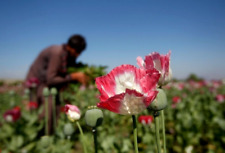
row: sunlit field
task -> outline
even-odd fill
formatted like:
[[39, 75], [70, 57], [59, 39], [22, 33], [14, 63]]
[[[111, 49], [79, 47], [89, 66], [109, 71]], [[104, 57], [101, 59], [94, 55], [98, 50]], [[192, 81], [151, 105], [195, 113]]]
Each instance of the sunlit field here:
[[[47, 135], [43, 133], [45, 126], [44, 120], [38, 120], [38, 115], [42, 110], [44, 106], [36, 106], [34, 101], [30, 100], [26, 89], [23, 85], [23, 81], [16, 81], [10, 82], [1, 81], [0, 86], [0, 113], [1, 117], [0, 122], [0, 149], [1, 153], [60, 153], [83, 153], [82, 143], [85, 142], [88, 153], [94, 152], [94, 138], [92, 132], [92, 128], [86, 124], [84, 117], [86, 111], [95, 108], [99, 101], [98, 97], [99, 93], [94, 82], [94, 78], [105, 74], [105, 67], [93, 67], [91, 68], [86, 68], [82, 71], [89, 71], [89, 75], [93, 77], [93, 81], [86, 87], [76, 84], [69, 84], [60, 94], [60, 100], [61, 110], [57, 120], [55, 131], [51, 134]], [[167, 152], [174, 153], [223, 153], [225, 144], [225, 88], [223, 80], [216, 80], [208, 81], [192, 76], [184, 80], [174, 80], [162, 88], [167, 94], [168, 106], [164, 109], [165, 119], [165, 130], [166, 136]], [[128, 115], [121, 115], [102, 109], [104, 116], [102, 124], [97, 127], [98, 133], [98, 153], [133, 153], [132, 118]], [[137, 125], [138, 133], [137, 137], [139, 153], [153, 153], [157, 152], [155, 137], [155, 122], [152, 110], [146, 110], [137, 115], [138, 122]], [[80, 125], [83, 130], [84, 137], [82, 139], [78, 126], [68, 119], [64, 108], [65, 104], [72, 104], [78, 106], [81, 112], [81, 116], [79, 120]], [[143, 115], [150, 115], [152, 120], [143, 120]], [[160, 143], [163, 144], [162, 139], [162, 135], [160, 135]], [[159, 132], [162, 133], [162, 127], [160, 127]]]

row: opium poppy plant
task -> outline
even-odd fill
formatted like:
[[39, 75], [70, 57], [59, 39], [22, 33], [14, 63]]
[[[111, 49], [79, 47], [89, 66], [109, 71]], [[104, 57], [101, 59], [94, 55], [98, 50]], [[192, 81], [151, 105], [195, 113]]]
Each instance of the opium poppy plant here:
[[160, 75], [158, 71], [154, 68], [150, 70], [140, 69], [132, 65], [122, 65], [115, 68], [108, 74], [104, 76], [98, 77], [97, 76], [96, 81], [97, 87], [100, 92], [100, 102], [96, 105], [100, 108], [106, 109], [113, 112], [124, 115], [134, 115], [139, 113], [148, 107], [153, 100], [154, 100], [157, 95], [156, 85], [157, 85]]

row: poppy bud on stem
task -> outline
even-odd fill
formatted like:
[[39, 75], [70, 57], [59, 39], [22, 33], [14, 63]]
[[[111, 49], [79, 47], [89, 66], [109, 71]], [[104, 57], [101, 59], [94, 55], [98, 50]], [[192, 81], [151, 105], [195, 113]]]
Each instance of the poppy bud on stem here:
[[[153, 68], [157, 69], [158, 72], [160, 72], [160, 77], [158, 83], [158, 88], [159, 86], [157, 98], [153, 101], [148, 109], [154, 111], [154, 113], [161, 111], [162, 113], [161, 117], [161, 121], [163, 128], [163, 135], [164, 149], [164, 153], [166, 153], [166, 147], [165, 132], [164, 117], [164, 113], [163, 109], [167, 106], [167, 102], [166, 95], [162, 89], [161, 89], [163, 85], [166, 85], [172, 78], [172, 71], [170, 67], [170, 59], [171, 51], [170, 51], [165, 55], [163, 55], [156, 52], [154, 52], [146, 56], [144, 61], [141, 57], [137, 57], [137, 64], [138, 64], [140, 68], [147, 70], [151, 70], [153, 66]], [[155, 116], [156, 128], [160, 128], [158, 127], [157, 127], [159, 123], [158, 117], [155, 113]], [[161, 152], [161, 148], [158, 147], [158, 152]], [[156, 130], [156, 136], [159, 131]]]
[[52, 101], [53, 105], [52, 103], [53, 108], [53, 112], [52, 110], [53, 114], [53, 122], [54, 132], [56, 132], [56, 101], [57, 89], [55, 88], [51, 88], [50, 92], [51, 92], [52, 97]]
[[94, 138], [95, 153], [98, 153], [98, 148], [97, 133], [97, 127], [101, 125], [103, 120], [103, 112], [99, 109], [94, 108], [94, 109], [87, 110], [85, 114], [85, 120], [87, 125], [91, 127], [92, 127], [92, 131]]
[[24, 99], [27, 101], [31, 100], [29, 99], [30, 91], [28, 88], [24, 90]]
[[[164, 153], [166, 153], [166, 142], [165, 131], [164, 114], [164, 109], [166, 108], [167, 104], [167, 98], [165, 93], [163, 89], [161, 89], [161, 85], [159, 89], [157, 89], [158, 93], [158, 94], [155, 100], [150, 104], [149, 109], [154, 111], [155, 113], [154, 117], [156, 118], [155, 122], [156, 122], [156, 128], [158, 128], [160, 127], [157, 127], [157, 124], [159, 124], [158, 113], [161, 112], [160, 118], [161, 116], [161, 122], [163, 133], [163, 143]], [[160, 138], [157, 138], [157, 135], [156, 136], [156, 139], [158, 139]], [[157, 131], [156, 129], [156, 135], [157, 134]]]
[[69, 120], [73, 122], [76, 122], [76, 124], [80, 132], [82, 144], [84, 151], [84, 153], [87, 153], [86, 146], [85, 144], [83, 131], [78, 121], [80, 119], [81, 115], [81, 113], [78, 107], [74, 105], [66, 104], [65, 107], [65, 111]]
[[49, 90], [46, 86], [43, 90], [43, 94], [45, 98], [45, 135], [46, 135], [50, 134], [48, 132], [48, 104]]

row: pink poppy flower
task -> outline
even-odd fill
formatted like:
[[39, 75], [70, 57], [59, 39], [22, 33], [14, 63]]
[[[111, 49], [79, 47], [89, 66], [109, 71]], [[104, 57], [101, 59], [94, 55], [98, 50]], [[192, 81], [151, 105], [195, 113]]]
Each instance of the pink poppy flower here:
[[25, 82], [26, 87], [31, 88], [36, 88], [39, 84], [40, 83], [38, 79], [34, 77], [31, 78]]
[[172, 102], [176, 104], [180, 102], [181, 102], [181, 98], [179, 96], [175, 96], [172, 98]]
[[172, 108], [176, 108], [176, 105], [181, 102], [181, 98], [178, 96], [174, 96], [172, 99]]
[[3, 115], [4, 119], [9, 122], [15, 122], [16, 121], [20, 118], [21, 114], [20, 107], [16, 106], [18, 107], [14, 107], [13, 109], [6, 111]]
[[30, 101], [27, 105], [27, 109], [30, 110], [34, 110], [38, 108], [38, 106], [37, 102], [34, 102]]
[[218, 87], [222, 86], [222, 84], [223, 84], [221, 80], [212, 80], [211, 83], [212, 83], [212, 87], [215, 88], [220, 88]]
[[167, 55], [161, 55], [159, 54], [160, 53], [154, 52], [146, 56], [144, 61], [141, 57], [137, 57], [137, 63], [140, 68], [145, 69], [150, 69], [154, 68], [158, 70], [161, 75], [161, 76], [159, 80], [159, 86], [167, 84], [171, 79], [172, 77], [172, 71], [170, 67], [170, 59], [171, 51], [169, 51]]
[[150, 104], [156, 97], [158, 92], [156, 88], [160, 75], [158, 71], [154, 69], [150, 70], [139, 69], [132, 65], [122, 65], [115, 68], [108, 74], [104, 76], [98, 77], [97, 76], [96, 81], [97, 87], [100, 93], [100, 102], [96, 106], [100, 108], [106, 109], [113, 112], [124, 115], [132, 115], [137, 114], [146, 109]]
[[225, 95], [219, 94], [217, 95], [216, 96], [216, 102], [217, 100], [220, 104], [221, 103], [225, 101]]
[[149, 115], [141, 115], [140, 117], [139, 115], [138, 121], [144, 125], [150, 125], [153, 121], [153, 116]]
[[68, 117], [68, 119], [72, 121], [73, 122], [80, 119], [81, 115], [81, 113], [78, 107], [74, 105], [66, 104], [65, 107], [65, 111]]

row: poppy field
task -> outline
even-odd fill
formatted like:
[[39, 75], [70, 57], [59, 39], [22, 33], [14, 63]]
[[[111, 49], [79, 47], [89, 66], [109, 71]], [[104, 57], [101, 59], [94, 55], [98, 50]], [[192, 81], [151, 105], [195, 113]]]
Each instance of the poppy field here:
[[[31, 80], [12, 83], [8, 86], [2, 81], [0, 85], [0, 116], [0, 153], [89, 153], [93, 152], [98, 153], [164, 153], [168, 152], [179, 153], [223, 153], [225, 149], [225, 86], [224, 80], [206, 80], [198, 78], [194, 75], [185, 80], [180, 80], [172, 79], [172, 74], [170, 66], [170, 58], [171, 50], [168, 54], [164, 55], [154, 52], [148, 55], [144, 59], [137, 57], [138, 68], [132, 65], [126, 64], [117, 67], [107, 74], [105, 66], [90, 66], [80, 63], [80, 66], [76, 68], [68, 68], [68, 73], [80, 71], [88, 75], [90, 79], [89, 84], [85, 86], [78, 83], [70, 83], [65, 86], [59, 92], [55, 87], [49, 88], [45, 87], [42, 94], [45, 100], [43, 105], [38, 104], [33, 98], [39, 82], [36, 78]], [[50, 99], [52, 106], [52, 112], [48, 113], [49, 109]], [[58, 104], [55, 99], [59, 95]], [[40, 118], [41, 113], [44, 112], [44, 116]], [[52, 131], [49, 131], [49, 127], [52, 127]], [[52, 118], [52, 122], [48, 121]]]
[[[0, 145], [1, 153], [30, 153], [48, 152], [57, 153], [66, 152], [70, 153], [77, 152], [83, 152], [82, 141], [86, 142], [87, 152], [94, 152], [94, 138], [92, 132], [92, 128], [86, 125], [84, 118], [85, 112], [90, 109], [95, 108], [98, 101], [99, 93], [94, 83], [85, 88], [76, 84], [70, 84], [61, 94], [61, 110], [57, 122], [56, 130], [53, 135], [45, 136], [38, 135], [44, 127], [44, 120], [38, 120], [38, 115], [43, 107], [36, 106], [34, 102], [27, 101], [23, 87], [19, 90], [1, 92], [0, 96], [1, 106], [0, 116], [2, 116], [0, 122]], [[187, 81], [174, 81], [168, 84], [164, 88], [167, 96], [168, 104], [164, 111], [165, 115], [165, 123], [167, 150], [169, 152], [182, 153], [180, 152], [205, 153], [220, 153], [224, 152], [225, 140], [225, 87], [222, 80], [211, 81], [199, 80], [189, 80]], [[132, 125], [132, 121], [130, 116], [116, 114], [107, 110], [102, 110], [104, 115], [102, 124], [97, 127], [98, 131], [98, 152], [106, 153], [133, 153]], [[138, 133], [138, 147], [140, 152], [152, 153], [156, 152], [155, 131], [155, 124], [153, 114], [150, 110], [146, 110], [137, 115], [138, 121], [137, 125]], [[68, 103], [76, 105], [81, 110], [81, 115], [79, 122], [83, 130], [83, 139], [81, 136], [78, 127], [68, 119], [65, 113], [64, 106]]]

